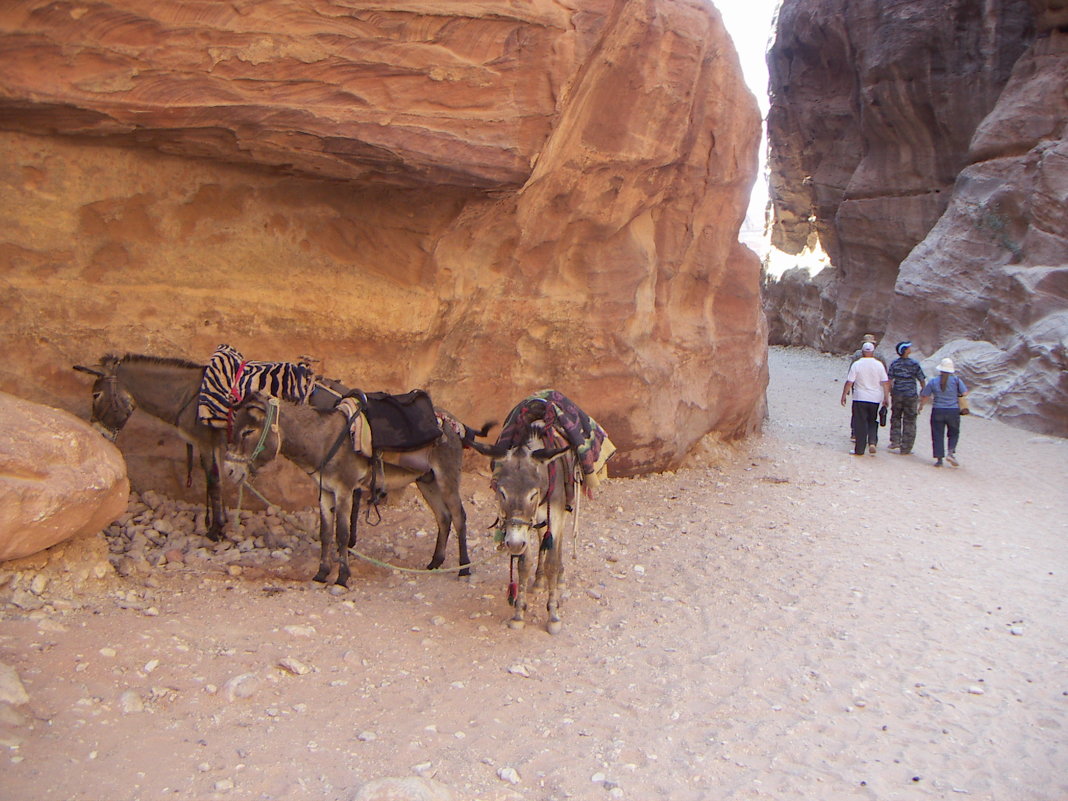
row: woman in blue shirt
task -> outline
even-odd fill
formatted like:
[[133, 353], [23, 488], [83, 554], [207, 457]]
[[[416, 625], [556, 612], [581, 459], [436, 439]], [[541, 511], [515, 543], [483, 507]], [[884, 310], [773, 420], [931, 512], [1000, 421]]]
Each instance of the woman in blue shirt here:
[[[944, 458], [952, 465], [957, 466], [959, 462], [955, 452], [959, 439], [961, 413], [959, 399], [967, 394], [968, 390], [962, 379], [955, 375], [955, 367], [952, 359], [946, 357], [938, 366], [939, 375], [929, 380], [920, 393], [920, 404], [921, 408], [929, 398], [933, 402], [930, 421], [932, 435], [933, 455], [935, 459], [934, 467], [942, 467]], [[948, 432], [948, 454], [946, 450], [947, 430]]]

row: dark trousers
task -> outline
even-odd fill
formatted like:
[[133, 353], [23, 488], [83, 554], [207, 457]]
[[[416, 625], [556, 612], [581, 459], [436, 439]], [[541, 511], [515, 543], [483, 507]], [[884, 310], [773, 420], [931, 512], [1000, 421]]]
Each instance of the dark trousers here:
[[855, 438], [854, 453], [863, 454], [869, 444], [873, 445], [877, 444], [879, 403], [853, 400], [852, 405], [852, 425]]
[[892, 406], [890, 422], [890, 448], [900, 447], [901, 451], [906, 453], [911, 452], [915, 441], [919, 398], [915, 395], [910, 396], [896, 393], [892, 395]]
[[948, 450], [953, 453], [956, 449], [960, 432], [960, 414], [958, 409], [944, 409], [932, 408], [930, 421], [932, 437], [933, 457], [941, 460], [945, 455], [946, 439], [948, 430]]

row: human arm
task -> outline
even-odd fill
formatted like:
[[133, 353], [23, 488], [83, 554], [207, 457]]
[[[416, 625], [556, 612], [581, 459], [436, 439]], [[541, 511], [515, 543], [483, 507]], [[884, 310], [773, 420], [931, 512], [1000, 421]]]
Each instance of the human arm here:
[[847, 402], [847, 397], [850, 393], [852, 389], [854, 382], [847, 380], [844, 385], [841, 397], [841, 405], [845, 406]]

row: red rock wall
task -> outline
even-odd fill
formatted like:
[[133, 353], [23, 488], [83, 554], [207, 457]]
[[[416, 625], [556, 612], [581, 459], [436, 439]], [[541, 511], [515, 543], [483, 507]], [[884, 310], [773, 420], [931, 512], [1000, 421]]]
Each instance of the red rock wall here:
[[[765, 339], [757, 259], [736, 241], [755, 173], [759, 118], [718, 15], [704, 2], [477, 3], [399, 2], [390, 5], [277, 0], [246, 5], [126, 0], [78, 7], [41, 1], [0, 7], [0, 125], [5, 159], [0, 162], [0, 272], [7, 297], [0, 318], [8, 358], [0, 368], [0, 388], [86, 413], [87, 385], [69, 366], [123, 350], [204, 359], [223, 341], [260, 360], [319, 356], [323, 371], [369, 389], [429, 388], [438, 402], [474, 423], [503, 416], [528, 391], [555, 385], [603, 423], [620, 449], [615, 471], [624, 474], [672, 467], [707, 432], [740, 437], [760, 426], [766, 380]], [[182, 452], [163, 431], [149, 428], [125, 445], [132, 481], [157, 472], [169, 486], [183, 478]]]

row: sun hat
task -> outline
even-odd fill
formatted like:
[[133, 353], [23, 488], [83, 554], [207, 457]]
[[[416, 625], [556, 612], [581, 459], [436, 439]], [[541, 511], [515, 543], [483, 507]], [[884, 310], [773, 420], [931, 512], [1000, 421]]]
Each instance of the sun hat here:
[[872, 334], [865, 334], [862, 339], [863, 342], [870, 343], [875, 343], [876, 337]]
[[903, 355], [905, 350], [912, 347], [912, 343], [909, 341], [902, 341], [897, 344], [895, 349], [898, 355], [901, 356]]
[[870, 342], [865, 342], [862, 346], [862, 352], [867, 353], [873, 353], [875, 348], [874, 344]]
[[954, 363], [950, 357], [945, 357], [939, 364], [937, 368], [939, 372], [948, 373], [955, 373], [955, 368]]

